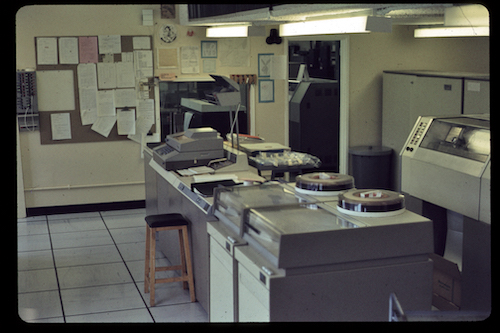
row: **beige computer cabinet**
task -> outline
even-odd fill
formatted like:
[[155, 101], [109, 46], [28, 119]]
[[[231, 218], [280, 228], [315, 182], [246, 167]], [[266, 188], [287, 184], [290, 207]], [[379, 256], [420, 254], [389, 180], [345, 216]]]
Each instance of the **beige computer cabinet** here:
[[384, 71], [383, 76], [383, 102], [382, 125], [382, 145], [394, 149], [392, 168], [391, 189], [401, 191], [401, 160], [399, 154], [418, 116], [427, 116], [454, 115], [489, 112], [489, 75], [481, 74], [422, 71]]
[[463, 114], [473, 114], [488, 113], [490, 109], [490, 84], [489, 80], [471, 79], [464, 79], [464, 95], [463, 110]]

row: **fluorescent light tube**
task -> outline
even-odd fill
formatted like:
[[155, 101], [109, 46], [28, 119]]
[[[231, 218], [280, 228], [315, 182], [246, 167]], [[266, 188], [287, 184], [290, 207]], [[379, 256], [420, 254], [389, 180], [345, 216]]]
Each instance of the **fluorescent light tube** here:
[[222, 26], [220, 27], [211, 27], [206, 29], [206, 37], [216, 38], [225, 37], [247, 37], [248, 35], [248, 26]]
[[415, 38], [440, 37], [464, 37], [485, 36], [489, 36], [489, 26], [475, 26], [473, 27], [449, 27], [427, 28], [415, 29], [414, 34]]
[[392, 26], [391, 18], [382, 17], [366, 16], [359, 16], [357, 17], [353, 17], [333, 19], [319, 20], [284, 24], [280, 25], [280, 36], [287, 36], [312, 35], [331, 34], [356, 33], [368, 33], [372, 31], [377, 32], [391, 32]]

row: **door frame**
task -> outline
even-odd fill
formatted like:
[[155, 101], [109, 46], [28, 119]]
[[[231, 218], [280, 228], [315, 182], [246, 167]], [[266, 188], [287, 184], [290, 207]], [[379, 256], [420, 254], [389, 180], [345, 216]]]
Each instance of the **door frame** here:
[[[284, 65], [288, 67], [289, 58], [288, 49], [289, 41], [340, 41], [340, 113], [339, 136], [339, 173], [348, 174], [349, 156], [348, 157], [349, 139], [349, 35], [326, 35], [324, 36], [309, 36], [287, 37], [284, 38], [284, 44], [287, 60]], [[285, 130], [285, 145], [289, 146], [289, 105], [288, 101], [285, 105], [285, 122], [284, 126]], [[286, 84], [284, 95], [288, 97], [288, 84]], [[288, 68], [285, 69], [286, 79], [288, 82]]]

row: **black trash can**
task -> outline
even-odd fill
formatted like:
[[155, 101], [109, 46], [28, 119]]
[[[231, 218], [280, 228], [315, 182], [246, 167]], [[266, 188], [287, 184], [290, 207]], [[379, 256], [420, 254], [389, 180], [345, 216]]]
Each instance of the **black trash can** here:
[[384, 146], [357, 146], [349, 148], [349, 152], [351, 156], [352, 170], [352, 176], [354, 177], [355, 187], [359, 189], [390, 189], [390, 181], [391, 165], [392, 149]]

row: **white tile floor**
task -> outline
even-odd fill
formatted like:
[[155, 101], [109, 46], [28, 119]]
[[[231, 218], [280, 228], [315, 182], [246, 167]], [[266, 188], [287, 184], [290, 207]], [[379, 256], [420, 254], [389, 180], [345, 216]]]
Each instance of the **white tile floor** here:
[[[19, 316], [26, 322], [80, 323], [86, 322], [208, 322], [207, 314], [198, 302], [191, 303], [188, 290], [183, 290], [181, 282], [156, 285], [156, 307], [149, 307], [149, 295], [144, 292], [145, 209], [128, 210], [40, 216], [18, 219], [18, 306]], [[157, 250], [157, 263], [164, 266], [169, 261]], [[172, 274], [172, 272], [162, 272], [162, 274]]]

